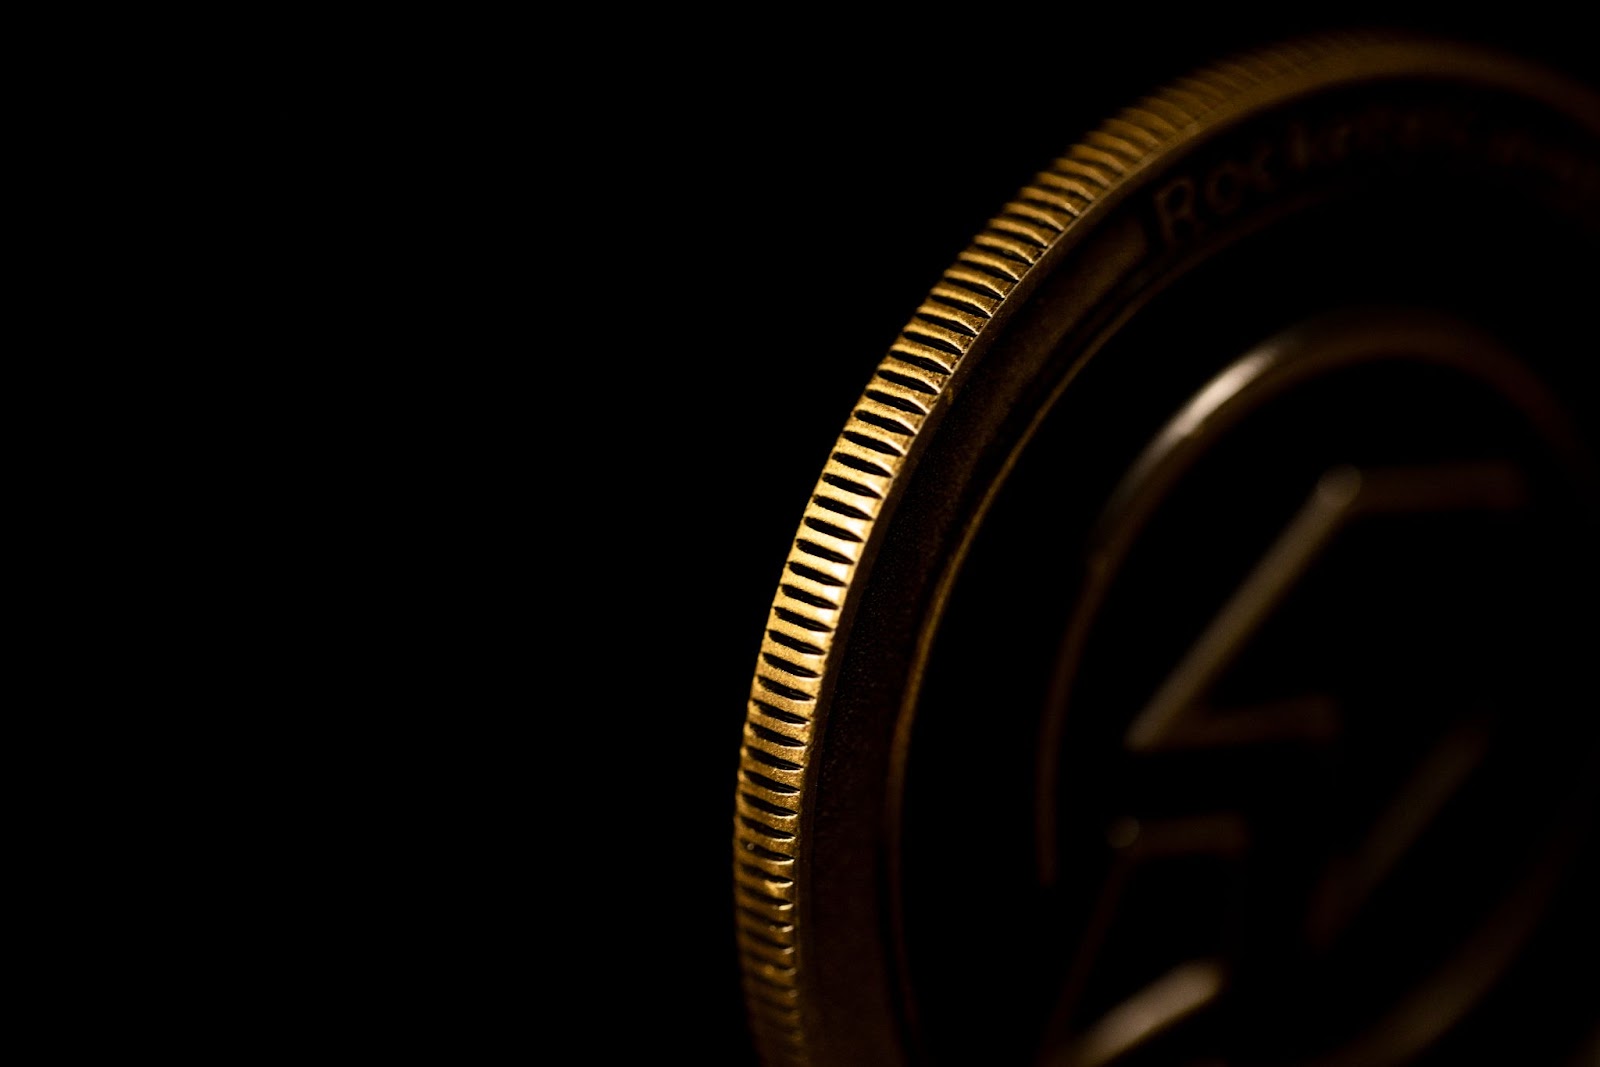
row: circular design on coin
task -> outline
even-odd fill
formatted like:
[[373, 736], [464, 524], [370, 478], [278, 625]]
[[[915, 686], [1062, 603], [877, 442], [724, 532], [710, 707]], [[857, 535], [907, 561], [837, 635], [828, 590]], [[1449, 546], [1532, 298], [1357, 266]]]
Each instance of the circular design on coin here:
[[1600, 718], [1584, 660], [1595, 643], [1598, 408], [1591, 305], [1600, 261], [1600, 101], [1554, 74], [1481, 50], [1409, 39], [1339, 36], [1286, 45], [1203, 69], [1104, 122], [1007, 203], [920, 305], [863, 392], [808, 502], [767, 625], [750, 697], [738, 780], [734, 868], [745, 989], [761, 1054], [768, 1063], [1438, 1064], [1472, 1052], [1493, 1062], [1562, 1062], [1592, 1041], [1593, 999], [1557, 976], [1593, 949], [1576, 936], [1593, 892]]

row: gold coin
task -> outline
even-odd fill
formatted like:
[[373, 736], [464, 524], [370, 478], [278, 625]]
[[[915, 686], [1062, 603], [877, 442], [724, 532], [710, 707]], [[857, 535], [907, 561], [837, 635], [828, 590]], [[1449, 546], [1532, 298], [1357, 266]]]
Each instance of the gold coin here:
[[1581, 664], [1594, 639], [1597, 409], [1591, 308], [1600, 260], [1600, 101], [1560, 75], [1478, 48], [1355, 34], [1286, 44], [1206, 67], [1106, 119], [1005, 204], [917, 307], [855, 406], [809, 499], [770, 612], [750, 693], [737, 791], [734, 877], [745, 991], [758, 1044], [767, 1063], [1436, 1063], [1465, 1053], [1518, 1063], [1578, 1053], [1594, 1007], [1557, 976], [1575, 957], [1594, 845], [1595, 715]]

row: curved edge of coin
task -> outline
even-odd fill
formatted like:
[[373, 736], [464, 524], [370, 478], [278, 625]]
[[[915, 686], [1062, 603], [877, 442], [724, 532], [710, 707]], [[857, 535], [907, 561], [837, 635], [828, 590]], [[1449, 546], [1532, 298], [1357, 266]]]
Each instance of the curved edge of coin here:
[[[939, 414], [966, 359], [991, 339], [1009, 308], [1046, 272], [1039, 265], [1067, 244], [1084, 219], [1120, 198], [1136, 173], [1196, 135], [1214, 130], [1229, 116], [1248, 114], [1258, 102], [1389, 73], [1434, 69], [1439, 42], [1391, 35], [1343, 33], [1290, 42], [1211, 64], [1124, 109], [1079, 140], [1005, 204], [942, 276], [889, 348], [839, 436], [803, 514], [766, 624], [747, 707], [736, 795], [733, 851], [739, 951], [751, 1028], [764, 1063], [797, 1067], [814, 1063], [806, 1031], [802, 848], [812, 807], [813, 773], [833, 673], [852, 609], [870, 566], [869, 554], [911, 468], [922, 432]], [[1470, 49], [1448, 69], [1514, 68], [1524, 75], [1537, 69], [1498, 54]]]

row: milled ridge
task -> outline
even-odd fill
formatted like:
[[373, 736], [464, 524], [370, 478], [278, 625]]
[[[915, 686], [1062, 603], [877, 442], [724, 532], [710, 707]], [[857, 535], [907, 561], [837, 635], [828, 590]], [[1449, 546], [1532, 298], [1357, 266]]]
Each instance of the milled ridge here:
[[1299, 76], [1330, 56], [1382, 39], [1341, 35], [1288, 45], [1210, 66], [1125, 109], [1074, 145], [1007, 203], [945, 273], [894, 342], [843, 431], [807, 505], [766, 629], [748, 707], [736, 805], [734, 853], [739, 942], [752, 1029], [765, 1062], [786, 1067], [811, 1067], [800, 982], [805, 966], [797, 912], [803, 875], [800, 859], [820, 701], [836, 645], [833, 639], [847, 598], [855, 594], [858, 563], [924, 424], [944, 399], [947, 383], [1023, 278], [1102, 196], [1229, 101], [1276, 79]]

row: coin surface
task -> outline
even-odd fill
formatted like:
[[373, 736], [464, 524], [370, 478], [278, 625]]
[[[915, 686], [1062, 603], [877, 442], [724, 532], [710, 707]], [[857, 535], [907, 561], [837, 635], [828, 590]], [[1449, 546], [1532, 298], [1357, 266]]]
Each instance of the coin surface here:
[[773, 604], [750, 695], [738, 781], [734, 872], [745, 989], [761, 1054], [769, 1063], [1348, 1063], [1577, 1062], [1594, 1043], [1594, 993], [1558, 976], [1592, 957], [1584, 920], [1593, 893], [1600, 738], [1594, 690], [1598, 409], [1592, 305], [1600, 274], [1600, 101], [1562, 78], [1495, 53], [1410, 39], [1346, 36], [1302, 41], [1210, 66], [1125, 110], [1079, 141], [1002, 209], [919, 306], [862, 395], [811, 495]]

